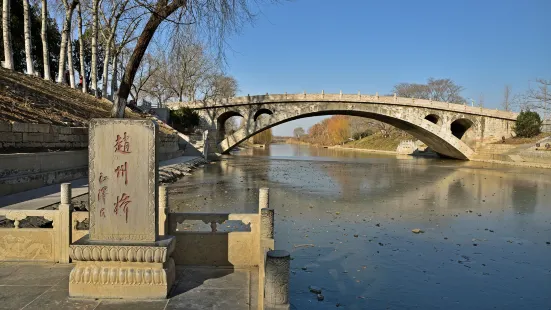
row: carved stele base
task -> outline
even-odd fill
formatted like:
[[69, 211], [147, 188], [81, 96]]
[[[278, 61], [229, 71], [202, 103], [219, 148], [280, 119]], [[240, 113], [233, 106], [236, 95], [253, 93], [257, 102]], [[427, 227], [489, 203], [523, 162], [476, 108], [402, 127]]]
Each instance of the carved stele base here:
[[86, 236], [70, 246], [70, 256], [76, 264], [70, 274], [69, 281], [69, 293], [70, 297], [89, 298], [121, 298], [144, 299], [162, 299], [166, 297], [175, 279], [175, 266], [174, 261], [170, 256], [174, 250], [175, 238], [170, 236], [163, 236], [161, 240], [150, 244], [100, 244], [89, 241]]

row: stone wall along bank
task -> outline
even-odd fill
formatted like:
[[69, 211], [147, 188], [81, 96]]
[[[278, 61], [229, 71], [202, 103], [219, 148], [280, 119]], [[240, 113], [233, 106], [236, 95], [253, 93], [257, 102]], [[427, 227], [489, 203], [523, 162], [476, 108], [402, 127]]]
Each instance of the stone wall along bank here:
[[[0, 123], [0, 196], [8, 195], [41, 187], [87, 177], [88, 171], [88, 127], [67, 127], [48, 124], [12, 123]], [[157, 144], [159, 161], [169, 160], [183, 155], [181, 139], [176, 132], [169, 134], [159, 131], [159, 140]]]

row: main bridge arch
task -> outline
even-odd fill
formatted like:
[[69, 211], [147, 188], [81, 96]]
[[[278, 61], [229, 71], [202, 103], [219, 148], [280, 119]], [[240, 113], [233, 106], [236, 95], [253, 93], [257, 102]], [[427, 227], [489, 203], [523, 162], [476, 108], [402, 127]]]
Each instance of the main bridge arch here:
[[[301, 118], [324, 115], [347, 115], [371, 118], [387, 123], [405, 131], [423, 142], [433, 150], [445, 156], [460, 159], [471, 159], [480, 145], [499, 140], [503, 136], [512, 136], [512, 126], [516, 117], [516, 113], [470, 107], [461, 105], [406, 98], [370, 96], [332, 95], [278, 95], [246, 97], [238, 97], [208, 106], [191, 106], [202, 115], [202, 127], [209, 130], [210, 145], [222, 153], [226, 153], [242, 142], [260, 132], [283, 123]], [[243, 127], [227, 137], [217, 131], [223, 128], [223, 123], [229, 116], [243, 116]]]
[[[267, 108], [262, 106], [262, 109], [271, 111], [273, 114], [258, 118], [250, 117], [244, 118], [242, 127], [234, 133], [225, 137], [218, 144], [220, 153], [226, 153], [239, 144], [260, 132], [283, 123], [298, 119], [316, 116], [331, 115], [346, 115], [364, 117], [374, 119], [391, 125], [397, 128], [402, 129], [423, 142], [432, 149], [439, 153], [453, 158], [464, 159], [468, 159], [472, 157], [473, 151], [468, 145], [453, 135], [451, 131], [446, 132], [442, 126], [438, 126], [431, 122], [422, 118], [411, 117], [412, 115], [411, 111], [406, 111], [398, 112], [387, 109], [373, 109], [373, 106], [366, 105], [358, 106], [353, 105], [341, 106], [338, 104], [319, 104], [310, 106], [306, 109], [299, 109], [295, 111], [281, 111], [277, 107]], [[255, 109], [252, 109], [249, 114], [256, 115]], [[241, 108], [240, 115], [244, 114]]]

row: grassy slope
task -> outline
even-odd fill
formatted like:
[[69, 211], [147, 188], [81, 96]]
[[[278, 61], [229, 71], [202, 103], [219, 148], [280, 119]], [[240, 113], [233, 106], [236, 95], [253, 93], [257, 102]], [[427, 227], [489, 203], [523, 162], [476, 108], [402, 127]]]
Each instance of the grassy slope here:
[[[515, 137], [509, 138], [505, 140], [505, 144], [521, 145], [522, 144], [534, 144], [538, 141], [544, 138], [551, 136], [551, 133], [540, 133], [540, 134], [534, 137], [528, 138]], [[494, 143], [495, 144], [503, 144], [501, 143], [503, 142], [499, 141]]]
[[[49, 82], [40, 78], [28, 76], [20, 73], [0, 68], [0, 122], [46, 123], [58, 125], [63, 125], [67, 122], [71, 122], [86, 125], [90, 118], [102, 118], [109, 117], [109, 111], [112, 105], [108, 100], [99, 100], [88, 94], [84, 94], [79, 90]], [[143, 118], [146, 117], [126, 109], [127, 118]]]
[[412, 137], [405, 137], [401, 134], [393, 133], [389, 137], [385, 137], [380, 133], [376, 133], [365, 138], [359, 140], [346, 143], [343, 147], [357, 148], [362, 149], [369, 149], [391, 151], [395, 151], [400, 142], [404, 140], [412, 140]]

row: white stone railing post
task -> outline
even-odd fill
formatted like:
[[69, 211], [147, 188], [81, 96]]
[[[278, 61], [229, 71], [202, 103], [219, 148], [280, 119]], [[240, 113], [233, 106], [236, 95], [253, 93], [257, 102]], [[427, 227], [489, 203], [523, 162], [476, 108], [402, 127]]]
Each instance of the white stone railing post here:
[[69, 247], [71, 243], [72, 228], [71, 215], [73, 208], [71, 203], [72, 193], [71, 183], [62, 183], [61, 186], [61, 202], [59, 206], [59, 223], [54, 223], [54, 225], [59, 225], [58, 227], [59, 239], [60, 243], [59, 260], [60, 263], [70, 263], [69, 251]]
[[261, 225], [260, 229], [261, 233], [261, 238], [273, 239], [274, 237], [274, 209], [266, 208], [262, 208], [261, 211], [261, 220], [260, 218]]
[[203, 149], [203, 155], [205, 159], [208, 159], [209, 144], [209, 140], [208, 137], [209, 131], [207, 130], [205, 130], [203, 134], [203, 144], [204, 142]]
[[159, 201], [158, 206], [158, 232], [159, 236], [163, 236], [167, 234], [167, 230], [168, 196], [168, 190], [166, 186], [159, 186], [158, 192], [159, 196], [158, 197]]
[[259, 193], [259, 212], [261, 212], [261, 210], [266, 208], [267, 210], [269, 207], [269, 188], [260, 188]]
[[289, 287], [290, 265], [290, 253], [283, 250], [273, 250], [267, 252], [265, 267], [265, 294], [264, 298], [265, 304], [265, 309], [289, 309], [290, 306], [289, 301]]

